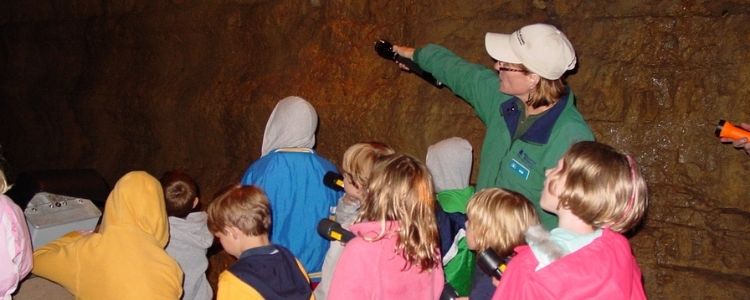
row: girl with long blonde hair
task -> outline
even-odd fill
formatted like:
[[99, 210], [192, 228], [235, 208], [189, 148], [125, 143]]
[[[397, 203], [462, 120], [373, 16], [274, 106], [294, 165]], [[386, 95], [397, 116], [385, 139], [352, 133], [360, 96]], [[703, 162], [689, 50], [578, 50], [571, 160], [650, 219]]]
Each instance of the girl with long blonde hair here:
[[330, 291], [329, 299], [438, 299], [443, 287], [443, 275], [438, 247], [438, 235], [434, 212], [435, 202], [431, 176], [422, 162], [408, 155], [397, 154], [385, 158], [376, 164], [372, 172], [358, 220], [350, 229], [356, 234], [355, 238], [348, 242], [335, 269]]

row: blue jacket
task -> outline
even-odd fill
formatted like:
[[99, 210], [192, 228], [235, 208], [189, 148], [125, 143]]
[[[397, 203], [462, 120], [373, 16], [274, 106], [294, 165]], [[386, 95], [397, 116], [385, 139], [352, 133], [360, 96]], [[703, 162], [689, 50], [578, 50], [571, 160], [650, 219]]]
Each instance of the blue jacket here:
[[313, 274], [320, 271], [329, 243], [316, 232], [317, 225], [320, 220], [329, 216], [331, 211], [342, 194], [323, 185], [323, 178], [327, 171], [336, 172], [336, 168], [332, 163], [316, 154], [313, 150], [307, 149], [301, 151], [289, 152], [280, 149], [271, 152], [253, 163], [246, 172], [241, 181], [242, 185], [253, 185], [262, 189], [266, 194], [270, 202], [272, 215], [271, 242], [288, 248], [302, 263], [305, 269], [311, 273], [311, 277], [318, 277]]

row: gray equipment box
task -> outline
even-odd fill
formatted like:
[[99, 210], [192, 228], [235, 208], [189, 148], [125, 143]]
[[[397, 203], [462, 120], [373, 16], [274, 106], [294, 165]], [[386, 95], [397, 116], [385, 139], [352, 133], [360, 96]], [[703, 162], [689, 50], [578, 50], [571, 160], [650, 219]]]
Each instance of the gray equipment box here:
[[34, 250], [72, 231], [90, 231], [94, 230], [98, 221], [101, 216], [101, 212], [90, 200], [43, 192], [39, 192], [30, 200], [24, 212], [30, 232], [30, 236], [32, 241], [32, 246]]

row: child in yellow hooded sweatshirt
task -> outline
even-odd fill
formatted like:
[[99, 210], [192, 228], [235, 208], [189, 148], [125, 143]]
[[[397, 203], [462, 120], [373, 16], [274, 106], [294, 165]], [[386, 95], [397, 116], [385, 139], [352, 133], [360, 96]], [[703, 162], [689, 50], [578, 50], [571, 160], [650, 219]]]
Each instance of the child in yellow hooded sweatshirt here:
[[107, 199], [102, 223], [98, 233], [84, 234], [72, 232], [36, 250], [33, 255], [33, 266], [32, 273], [58, 283], [64, 287], [78, 299], [168, 299], [173, 300], [181, 297], [183, 275], [177, 263], [163, 250], [169, 238], [167, 218], [161, 185], [157, 180], [146, 172], [135, 171], [127, 174], [118, 181]]

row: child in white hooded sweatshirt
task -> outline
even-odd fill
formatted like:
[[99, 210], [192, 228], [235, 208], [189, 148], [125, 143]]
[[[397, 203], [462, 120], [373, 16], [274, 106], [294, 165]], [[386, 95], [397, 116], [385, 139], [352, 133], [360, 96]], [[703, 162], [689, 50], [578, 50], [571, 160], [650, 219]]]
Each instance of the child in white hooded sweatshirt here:
[[260, 157], [249, 166], [241, 180], [243, 186], [255, 186], [261, 188], [266, 195], [271, 206], [272, 222], [270, 233], [271, 243], [280, 245], [288, 249], [303, 265], [311, 280], [314, 284], [320, 281], [323, 262], [330, 243], [317, 232], [317, 225], [321, 219], [328, 218], [343, 193], [327, 187], [323, 184], [323, 177], [329, 172], [337, 172], [336, 166], [328, 160], [318, 154], [314, 149], [316, 139], [315, 134], [318, 127], [318, 115], [311, 103], [299, 97], [291, 96], [279, 101], [269, 117], [264, 133]]
[[164, 191], [164, 196], [170, 228], [170, 238], [166, 250], [169, 255], [177, 261], [184, 274], [183, 291], [182, 300], [212, 300], [213, 293], [205, 274], [208, 266], [207, 249], [212, 245], [214, 238], [207, 226], [207, 214], [202, 211], [194, 211], [199, 203], [198, 189], [194, 180], [189, 176], [181, 172], [173, 171], [164, 174], [160, 180]]
[[432, 175], [437, 203], [436, 214], [442, 259], [446, 282], [454, 289], [459, 296], [468, 296], [471, 290], [475, 262], [474, 253], [468, 249], [465, 228], [467, 203], [476, 190], [469, 184], [473, 157], [471, 144], [465, 139], [458, 137], [452, 137], [440, 141], [430, 146], [427, 151], [426, 162], [427, 167]]

